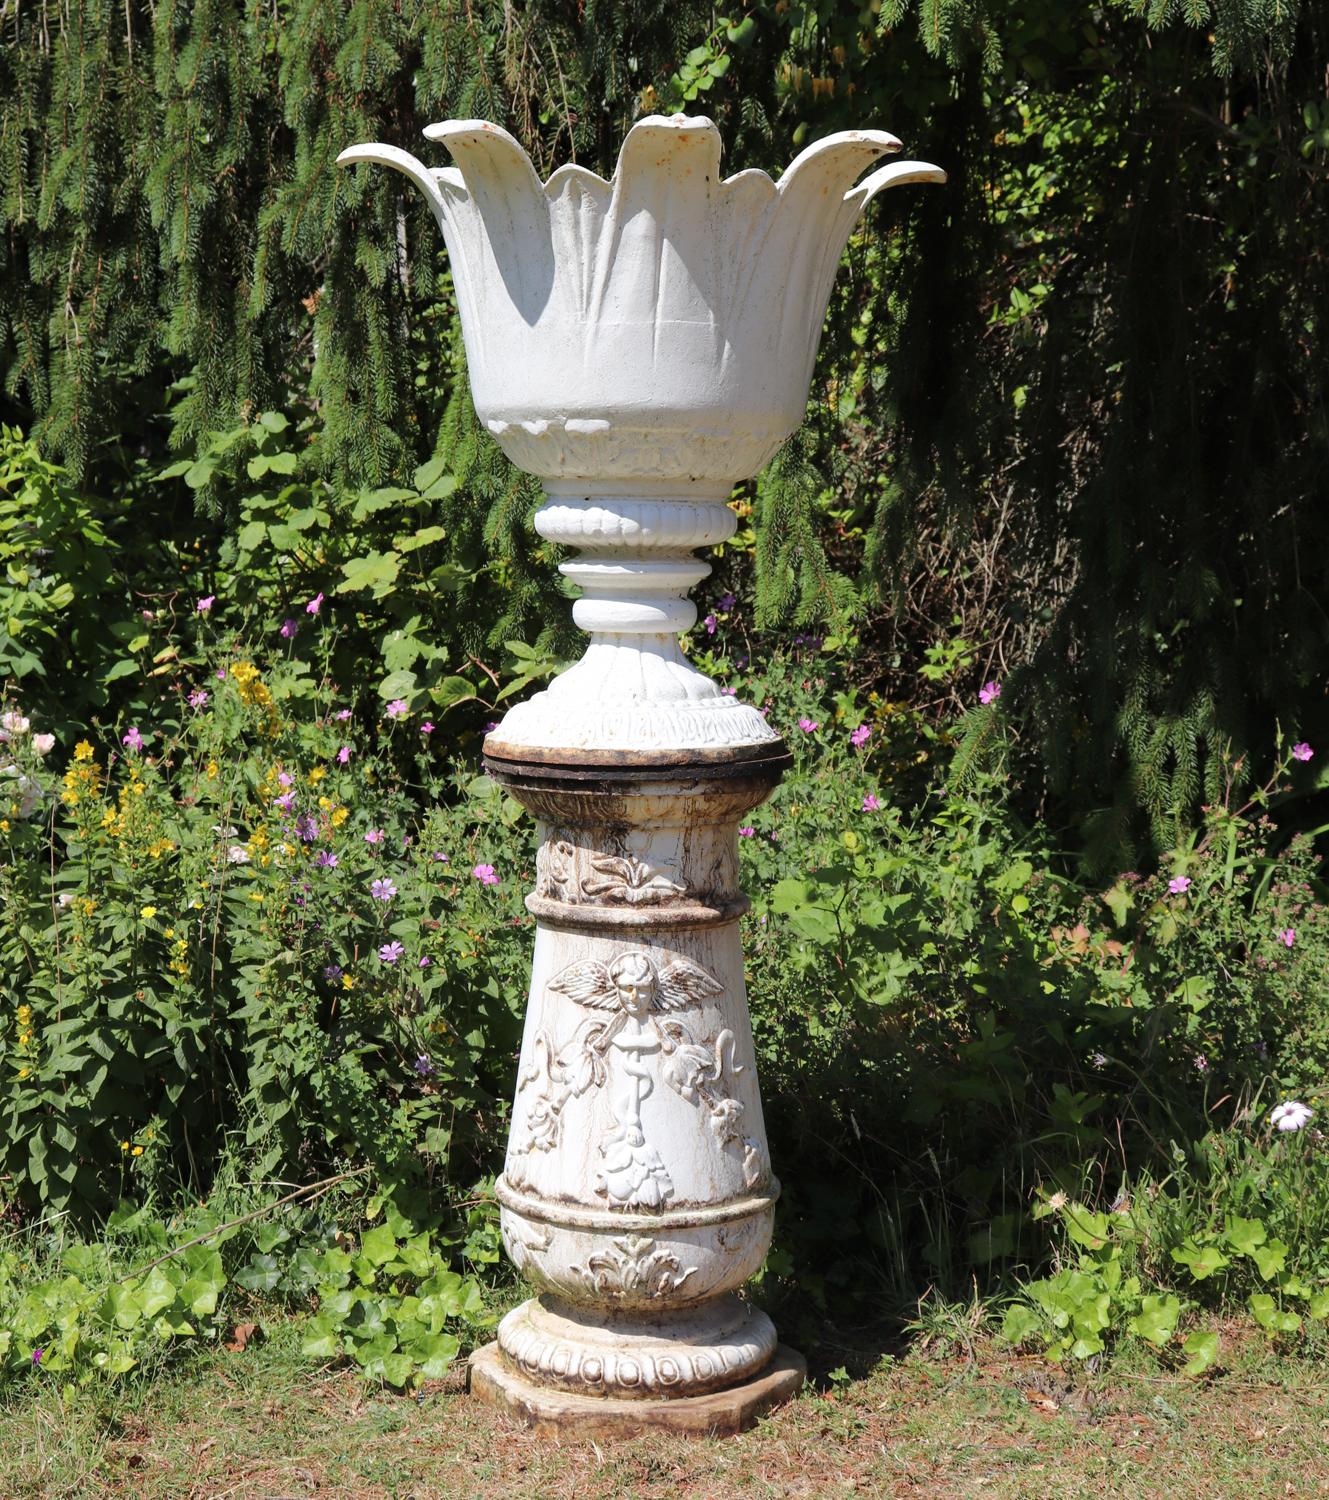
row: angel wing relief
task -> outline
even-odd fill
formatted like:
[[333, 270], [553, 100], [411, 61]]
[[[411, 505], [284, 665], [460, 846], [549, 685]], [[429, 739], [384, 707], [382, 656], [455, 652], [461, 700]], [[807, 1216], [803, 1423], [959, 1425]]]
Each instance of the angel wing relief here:
[[660, 1078], [683, 1098], [707, 1109], [712, 1130], [721, 1144], [742, 1150], [745, 1181], [753, 1187], [766, 1176], [765, 1155], [760, 1143], [740, 1133], [743, 1105], [725, 1087], [725, 1073], [742, 1071], [734, 1056], [735, 1036], [726, 1027], [711, 1041], [698, 1041], [679, 1014], [723, 993], [723, 986], [696, 964], [678, 959], [661, 968], [643, 951], [627, 951], [606, 962], [587, 960], [568, 966], [549, 982], [548, 990], [568, 997], [591, 1013], [563, 1048], [556, 1048], [545, 1031], [535, 1037], [531, 1064], [519, 1078], [519, 1091], [539, 1086], [526, 1115], [525, 1136], [517, 1151], [551, 1150], [558, 1141], [563, 1110], [569, 1100], [608, 1083], [611, 1088], [613, 1122], [601, 1141], [594, 1189], [612, 1205], [626, 1207], [661, 1207], [674, 1194], [674, 1183], [659, 1152], [645, 1137], [641, 1108]]

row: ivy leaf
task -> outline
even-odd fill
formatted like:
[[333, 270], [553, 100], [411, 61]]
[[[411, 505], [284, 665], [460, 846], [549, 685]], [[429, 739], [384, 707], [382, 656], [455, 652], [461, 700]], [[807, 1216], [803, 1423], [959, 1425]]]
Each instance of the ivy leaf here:
[[1213, 1331], [1197, 1331], [1188, 1335], [1182, 1348], [1189, 1357], [1183, 1368], [1183, 1373], [1194, 1376], [1204, 1373], [1216, 1360], [1219, 1347], [1219, 1335]]
[[1171, 1252], [1171, 1258], [1177, 1263], [1186, 1266], [1196, 1280], [1204, 1280], [1218, 1271], [1226, 1268], [1231, 1263], [1216, 1245], [1197, 1246], [1193, 1239], [1188, 1239], [1181, 1247]]
[[397, 1248], [395, 1236], [390, 1228], [385, 1224], [376, 1227], [364, 1234], [359, 1252], [372, 1266], [380, 1266], [395, 1258]]
[[1128, 1327], [1131, 1332], [1160, 1348], [1170, 1341], [1175, 1331], [1181, 1308], [1180, 1300], [1173, 1294], [1161, 1295], [1147, 1294], [1142, 1298], [1141, 1311], [1129, 1320]]

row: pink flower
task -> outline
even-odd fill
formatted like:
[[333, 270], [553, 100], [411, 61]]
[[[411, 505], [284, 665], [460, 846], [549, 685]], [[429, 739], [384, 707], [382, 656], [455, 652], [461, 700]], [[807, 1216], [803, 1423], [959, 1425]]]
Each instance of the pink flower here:
[[797, 727], [805, 733], [811, 733], [819, 728], [819, 722], [805, 716], [799, 719]]
[[137, 726], [132, 726], [122, 738], [122, 744], [132, 751], [136, 752], [143, 750], [144, 742]]
[[290, 811], [293, 807], [296, 799], [296, 795], [294, 791], [288, 791], [274, 799], [275, 805], [280, 808], [286, 811]]
[[352, 717], [352, 710], [345, 708], [336, 712], [332, 717], [337, 721], [344, 722]]
[[336, 758], [341, 765], [348, 765], [351, 755], [353, 749], [349, 746], [342, 746], [337, 753]]
[[738, 829], [738, 837], [750, 838], [755, 835], [755, 828], [751, 826], [745, 826]]
[[492, 886], [499, 884], [500, 880], [492, 864], [479, 863], [474, 866], [472, 872], [473, 877], [483, 885]]
[[424, 735], [432, 734], [436, 726], [430, 721], [425, 721], [420, 727], [420, 733]]
[[1314, 752], [1311, 746], [1306, 742], [1302, 741], [1293, 746], [1291, 753], [1293, 758], [1302, 762], [1308, 762], [1312, 757]]
[[37, 733], [32, 736], [31, 744], [34, 751], [40, 756], [46, 756], [55, 746], [55, 736], [50, 733]]
[[291, 773], [283, 772], [279, 773], [278, 778], [279, 784], [284, 788], [290, 788], [294, 783], [294, 777]]
[[324, 600], [324, 594], [320, 592], [306, 604], [305, 609], [306, 613], [313, 615], [317, 615]]
[[986, 706], [1000, 698], [1002, 690], [999, 681], [993, 680], [984, 684], [980, 690], [979, 695], [980, 703]]
[[371, 845], [381, 845], [384, 841], [385, 835], [382, 829], [372, 828], [365, 833], [364, 838], [365, 842]]
[[703, 622], [707, 634], [712, 635], [716, 633], [718, 622], [716, 615], [712, 613], [706, 616]]
[[726, 696], [735, 697], [737, 690], [731, 686], [725, 686], [720, 689], [721, 695]]
[[298, 621], [289, 617], [284, 622], [280, 628], [279, 633], [283, 639], [293, 639], [298, 632], [299, 626]]
[[377, 951], [379, 960], [386, 964], [395, 964], [404, 954], [404, 947], [400, 941], [395, 940], [380, 947]]
[[856, 748], [861, 748], [867, 741], [871, 733], [871, 727], [863, 723], [851, 733], [850, 738], [851, 744]]
[[874, 812], [880, 810], [882, 804], [875, 793], [869, 793], [864, 796], [862, 803], [862, 810], [866, 812]]
[[197, 689], [190, 693], [188, 700], [190, 707], [197, 710], [206, 707], [209, 700], [209, 695], [207, 691], [202, 689]]
[[215, 678], [220, 681], [225, 681], [227, 677], [227, 674], [224, 668], [218, 667], [215, 672]]
[[398, 698], [388, 703], [386, 710], [387, 716], [392, 719], [396, 719], [406, 716], [408, 712], [408, 705], [406, 700]]
[[389, 878], [380, 878], [373, 881], [370, 887], [371, 894], [374, 899], [385, 903], [391, 901], [398, 892], [394, 882]]
[[1286, 1101], [1277, 1105], [1270, 1113], [1270, 1123], [1281, 1132], [1294, 1132], [1303, 1128], [1313, 1116], [1313, 1111], [1301, 1101]]
[[196, 603], [196, 612], [203, 614], [207, 614], [213, 606], [216, 596], [209, 595], [199, 598]]
[[1289, 949], [1293, 947], [1295, 940], [1295, 929], [1291, 927], [1277, 931], [1277, 938]]
[[1182, 894], [1189, 888], [1192, 883], [1190, 878], [1184, 875], [1171, 878], [1169, 882], [1168, 889], [1171, 894]]
[[335, 853], [324, 850], [319, 852], [316, 858], [316, 864], [325, 868], [336, 868], [340, 860]]

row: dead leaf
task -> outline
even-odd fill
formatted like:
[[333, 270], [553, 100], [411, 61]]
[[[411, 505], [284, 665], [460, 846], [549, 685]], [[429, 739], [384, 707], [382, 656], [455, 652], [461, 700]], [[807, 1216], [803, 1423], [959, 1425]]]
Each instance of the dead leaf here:
[[228, 1352], [242, 1352], [253, 1338], [262, 1331], [257, 1323], [243, 1323], [234, 1326], [231, 1338], [225, 1342], [224, 1347]]

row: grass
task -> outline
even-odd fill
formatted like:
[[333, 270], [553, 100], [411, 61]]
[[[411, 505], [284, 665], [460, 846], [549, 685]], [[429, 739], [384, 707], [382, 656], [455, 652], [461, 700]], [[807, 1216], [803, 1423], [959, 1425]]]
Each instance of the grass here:
[[1134, 1500], [1329, 1494], [1329, 1371], [1322, 1362], [1278, 1357], [1257, 1336], [1227, 1332], [1227, 1370], [1214, 1381], [1195, 1381], [1118, 1360], [1100, 1374], [1074, 1373], [980, 1343], [957, 1353], [923, 1347], [860, 1378], [806, 1393], [747, 1435], [723, 1441], [540, 1442], [464, 1393], [460, 1378], [407, 1398], [372, 1390], [346, 1369], [313, 1370], [298, 1360], [296, 1326], [280, 1323], [242, 1352], [209, 1354], [170, 1375], [76, 1393], [66, 1405], [52, 1385], [0, 1409], [0, 1494], [7, 1500], [313, 1500], [562, 1500], [631, 1497], [635, 1500], [733, 1500], [810, 1496], [1038, 1497], [1131, 1496]]

